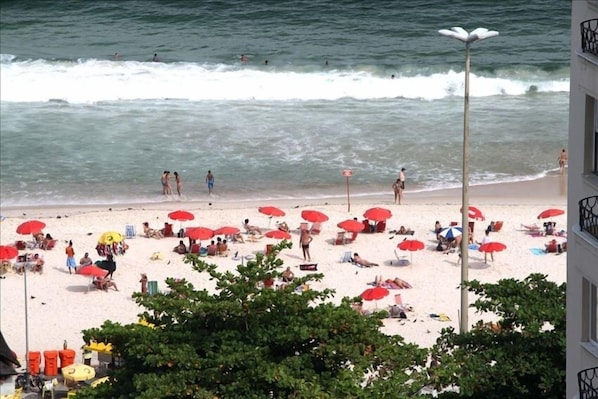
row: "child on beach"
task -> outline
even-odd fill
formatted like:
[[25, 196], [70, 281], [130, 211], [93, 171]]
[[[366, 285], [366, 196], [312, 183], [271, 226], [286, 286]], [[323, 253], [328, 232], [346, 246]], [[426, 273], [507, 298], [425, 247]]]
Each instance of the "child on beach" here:
[[72, 269], [76, 269], [74, 270], [76, 271], [77, 264], [74, 255], [75, 257], [75, 252], [74, 250], [72, 241], [69, 241], [68, 247], [66, 248], [65, 252], [67, 256], [66, 265], [69, 271], [69, 274], [72, 274]]

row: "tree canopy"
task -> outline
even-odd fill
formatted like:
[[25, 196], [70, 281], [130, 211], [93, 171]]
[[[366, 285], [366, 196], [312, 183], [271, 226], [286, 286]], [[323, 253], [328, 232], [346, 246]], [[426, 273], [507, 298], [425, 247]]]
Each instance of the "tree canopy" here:
[[431, 352], [435, 366], [430, 369], [430, 383], [439, 389], [451, 386], [459, 387], [459, 394], [447, 392], [439, 397], [523, 399], [528, 398], [563, 398], [565, 394], [566, 342], [565, 332], [566, 284], [558, 285], [547, 280], [545, 275], [533, 274], [522, 280], [504, 279], [495, 284], [480, 282], [476, 280], [465, 283], [469, 290], [479, 296], [472, 306], [482, 313], [490, 312], [499, 317], [496, 323], [479, 323], [468, 333], [458, 334], [451, 328], [444, 330]]
[[277, 257], [279, 251], [291, 247], [291, 243], [283, 241], [267, 256], [258, 254], [255, 260], [237, 266], [234, 272], [219, 272], [218, 268], [193, 255], [187, 256], [186, 261], [196, 272], [208, 274], [215, 284], [215, 290], [197, 289], [186, 280], [167, 279], [168, 290], [154, 296], [134, 294], [134, 298], [145, 310], [141, 316], [155, 327], [149, 327], [137, 324], [121, 325], [107, 321], [101, 327], [84, 331], [84, 339], [110, 343], [123, 362], [122, 366], [111, 371], [110, 383], [100, 385], [95, 389], [82, 389], [77, 397], [88, 398], [110, 397], [116, 398], [373, 398], [415, 397], [419, 388], [412, 383], [424, 368], [428, 351], [404, 342], [400, 336], [388, 336], [380, 332], [382, 313], [364, 317], [351, 308], [352, 298], [344, 298], [340, 306], [328, 301], [335, 291], [306, 289], [307, 284], [322, 279], [322, 274], [309, 274], [281, 287], [269, 288], [264, 282], [281, 277], [283, 261]]

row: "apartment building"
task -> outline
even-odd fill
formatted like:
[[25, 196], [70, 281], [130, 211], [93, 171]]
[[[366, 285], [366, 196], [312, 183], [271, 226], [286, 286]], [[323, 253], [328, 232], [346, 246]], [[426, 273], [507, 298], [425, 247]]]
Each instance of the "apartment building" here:
[[568, 195], [567, 290], [567, 378], [567, 398], [598, 398], [598, 0], [572, 0], [571, 35], [570, 94], [569, 133]]

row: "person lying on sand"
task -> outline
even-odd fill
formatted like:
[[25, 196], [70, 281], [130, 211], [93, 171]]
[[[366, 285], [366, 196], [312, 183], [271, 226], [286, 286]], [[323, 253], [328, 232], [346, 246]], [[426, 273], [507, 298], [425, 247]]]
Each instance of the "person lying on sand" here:
[[143, 225], [144, 234], [149, 238], [158, 238], [156, 239], [164, 238], [163, 234], [158, 230], [151, 229], [148, 222], [144, 222]]
[[386, 279], [385, 281], [381, 275], [380, 276], [376, 276], [375, 282], [374, 282], [376, 286], [381, 286], [386, 288], [395, 289], [405, 289], [412, 288], [412, 287], [408, 282], [397, 277], [393, 279]]
[[360, 257], [358, 253], [354, 253], [353, 256], [353, 262], [364, 267], [380, 266], [379, 265], [379, 264], [371, 262], [361, 257]]
[[107, 291], [109, 287], [113, 287], [117, 292], [119, 290], [118, 289], [114, 281], [113, 281], [109, 278], [107, 278], [95, 277], [93, 281], [94, 285], [100, 289]]
[[252, 225], [249, 224], [249, 219], [245, 219], [244, 222], [244, 226], [248, 233], [253, 234], [258, 234], [262, 235], [262, 232], [260, 228], [256, 226]]

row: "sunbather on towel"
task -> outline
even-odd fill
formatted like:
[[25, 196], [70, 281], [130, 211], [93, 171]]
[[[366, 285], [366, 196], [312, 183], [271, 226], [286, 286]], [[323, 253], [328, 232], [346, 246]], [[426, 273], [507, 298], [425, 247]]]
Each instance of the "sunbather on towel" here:
[[413, 235], [414, 231], [413, 230], [402, 225], [397, 232], [397, 234], [402, 235]]
[[407, 282], [397, 277], [393, 279], [386, 279], [385, 281], [381, 275], [376, 277], [374, 284], [377, 286], [382, 286], [386, 288], [393, 289], [403, 289], [412, 288], [412, 286]]
[[360, 257], [358, 253], [354, 253], [353, 256], [353, 262], [364, 267], [380, 266], [379, 265], [379, 264], [371, 262]]
[[155, 238], [159, 239], [164, 237], [162, 233], [158, 230], [151, 229], [149, 226], [149, 222], [144, 222], [143, 224], [144, 234], [149, 238]]
[[252, 225], [249, 224], [249, 219], [245, 219], [244, 222], [244, 226], [247, 231], [251, 234], [255, 234], [257, 233], [261, 235], [262, 233], [261, 229], [259, 227]]

